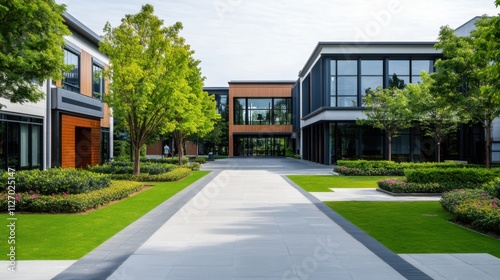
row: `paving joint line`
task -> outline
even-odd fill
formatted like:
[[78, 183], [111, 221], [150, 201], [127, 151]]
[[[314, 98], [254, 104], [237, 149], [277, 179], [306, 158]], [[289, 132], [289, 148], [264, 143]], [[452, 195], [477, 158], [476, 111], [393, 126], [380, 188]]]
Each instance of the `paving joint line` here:
[[206, 175], [182, 190], [147, 213], [103, 243], [98, 247], [77, 261], [52, 279], [55, 280], [86, 280], [93, 279], [100, 280], [105, 279], [112, 275], [117, 268], [131, 255], [141, 246], [162, 226], [190, 200], [218, 175], [222, 172], [220, 171], [213, 171]]
[[320, 200], [296, 184], [286, 176], [280, 176], [303, 195], [320, 210], [333, 221], [337, 224], [353, 237], [404, 277], [410, 280], [433, 280], [431, 277], [390, 250], [378, 241], [373, 238], [343, 217], [325, 204]]

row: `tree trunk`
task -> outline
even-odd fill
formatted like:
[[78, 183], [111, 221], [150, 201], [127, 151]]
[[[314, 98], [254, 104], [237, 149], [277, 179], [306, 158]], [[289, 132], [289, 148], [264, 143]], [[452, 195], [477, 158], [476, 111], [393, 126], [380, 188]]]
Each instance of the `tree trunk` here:
[[178, 156], [179, 162], [178, 160], [178, 165], [181, 166], [183, 165], [182, 158], [183, 160], [183, 139], [184, 137], [179, 134], [181, 133], [178, 133], [176, 137], [178, 149]]
[[391, 161], [392, 159], [392, 133], [388, 133], [387, 136], [388, 134], [388, 160]]
[[486, 168], [489, 169], [491, 168], [491, 121], [488, 121], [486, 127]]
[[140, 175], [140, 150], [141, 146], [137, 144], [134, 143], [134, 169], [133, 174], [136, 176]]
[[437, 151], [438, 163], [442, 162], [441, 161], [440, 149], [441, 141], [438, 141], [437, 144]]

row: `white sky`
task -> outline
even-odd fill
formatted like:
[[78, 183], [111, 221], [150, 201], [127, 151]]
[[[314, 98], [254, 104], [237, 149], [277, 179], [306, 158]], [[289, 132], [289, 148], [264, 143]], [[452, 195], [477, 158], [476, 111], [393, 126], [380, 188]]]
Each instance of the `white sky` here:
[[454, 29], [478, 15], [497, 15], [500, 11], [494, 4], [494, 0], [287, 0], [265, 1], [261, 0], [81, 0], [55, 0], [66, 5], [69, 13], [98, 34], [102, 34], [103, 27], [108, 20], [114, 28], [118, 26], [125, 14], [137, 14], [143, 4], [149, 3], [155, 7], [155, 14], [169, 26], [179, 20], [184, 26], [181, 34], [196, 52], [195, 57], [200, 60], [203, 74], [206, 78], [205, 86], [226, 86], [229, 80], [295, 80], [318, 42], [325, 41], [436, 41], [441, 26], [448, 25]]

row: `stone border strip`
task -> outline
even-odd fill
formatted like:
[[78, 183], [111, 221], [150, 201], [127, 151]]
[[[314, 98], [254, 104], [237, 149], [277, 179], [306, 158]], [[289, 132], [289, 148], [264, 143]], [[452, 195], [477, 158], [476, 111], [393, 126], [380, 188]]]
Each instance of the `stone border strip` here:
[[432, 278], [387, 248], [383, 245], [337, 213], [311, 194], [301, 188], [285, 176], [282, 176], [288, 183], [296, 189], [314, 204], [319, 209], [332, 220], [344, 229], [349, 234], [352, 236], [403, 276], [410, 280], [432, 280]]
[[396, 193], [385, 190], [384, 189], [376, 188], [376, 192], [377, 191], [393, 196], [411, 196], [424, 197], [428, 196], [431, 197], [435, 197], [442, 196], [442, 193]]
[[91, 279], [100, 280], [107, 278], [131, 255], [162, 226], [181, 208], [221, 172], [219, 171], [212, 171], [155, 208], [134, 222], [83, 257], [68, 268], [52, 279], [57, 280], [70, 280], [83, 279], [87, 280]]

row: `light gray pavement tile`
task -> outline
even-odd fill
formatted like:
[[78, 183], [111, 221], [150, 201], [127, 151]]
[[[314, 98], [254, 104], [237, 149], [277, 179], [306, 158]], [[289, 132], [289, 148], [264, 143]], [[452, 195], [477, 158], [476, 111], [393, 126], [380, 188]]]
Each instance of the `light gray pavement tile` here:
[[394, 196], [377, 191], [375, 188], [331, 188], [332, 192], [311, 192], [311, 194], [317, 198], [322, 201], [439, 201], [441, 196]]
[[439, 280], [452, 279], [458, 280], [462, 279], [489, 280], [498, 279], [500, 274], [500, 259], [497, 258], [488, 254], [401, 254], [400, 256], [435, 279]]
[[8, 270], [9, 262], [5, 261], [0, 261], [0, 279], [25, 280], [43, 280], [52, 278], [76, 262], [77, 261], [71, 260], [66, 261], [60, 260], [62, 261], [17, 261], [16, 272], [12, 272]]

